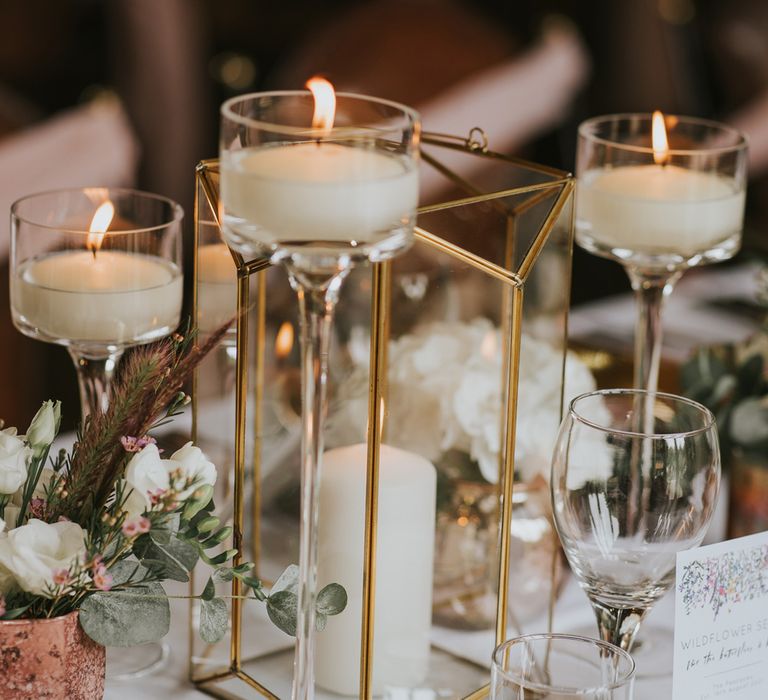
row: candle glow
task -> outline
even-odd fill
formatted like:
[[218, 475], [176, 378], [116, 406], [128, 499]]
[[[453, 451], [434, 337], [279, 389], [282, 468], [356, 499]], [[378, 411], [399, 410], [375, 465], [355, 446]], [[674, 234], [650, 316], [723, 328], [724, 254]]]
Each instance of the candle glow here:
[[662, 165], [668, 162], [669, 158], [669, 148], [666, 128], [663, 114], [657, 110], [652, 114], [652, 143], [654, 162]]
[[114, 206], [111, 201], [107, 200], [98, 207], [93, 217], [89, 226], [89, 233], [86, 240], [86, 245], [87, 249], [93, 252], [94, 256], [101, 247], [105, 235], [114, 216]]
[[323, 135], [327, 135], [332, 129], [334, 124], [336, 107], [336, 100], [335, 91], [332, 84], [324, 78], [316, 76], [308, 80], [305, 86], [309, 89], [313, 96], [314, 100], [314, 112], [312, 122], [312, 128], [322, 131]]

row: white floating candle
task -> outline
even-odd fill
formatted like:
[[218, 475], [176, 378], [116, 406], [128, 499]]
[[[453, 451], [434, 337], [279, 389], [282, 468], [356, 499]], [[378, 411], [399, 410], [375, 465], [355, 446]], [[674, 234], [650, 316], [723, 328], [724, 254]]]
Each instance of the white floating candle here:
[[377, 234], [389, 234], [408, 221], [418, 202], [418, 173], [408, 162], [385, 152], [325, 142], [310, 142], [287, 145], [222, 152], [221, 194], [226, 214], [225, 223], [236, 230], [239, 235], [253, 240], [293, 242], [312, 241], [375, 241]]
[[157, 257], [102, 249], [95, 256], [89, 251], [70, 251], [54, 253], [23, 263], [12, 281], [13, 310], [21, 316], [21, 322], [33, 327], [50, 340], [67, 340], [73, 343], [123, 344], [143, 341], [166, 334], [178, 325], [182, 294], [182, 276], [177, 266]]
[[[373, 693], [380, 694], [386, 686], [416, 687], [426, 678], [429, 660], [435, 518], [436, 472], [432, 464], [420, 456], [382, 444], [380, 461], [375, 598]], [[326, 629], [317, 635], [315, 673], [318, 685], [341, 695], [357, 695], [359, 691], [359, 665], [360, 657], [367, 445], [360, 444], [328, 451], [323, 457], [319, 519], [319, 586], [335, 581], [346, 587], [349, 598], [348, 607], [341, 615], [329, 618]]]
[[587, 237], [599, 246], [650, 254], [674, 254], [686, 257], [705, 252], [740, 234], [742, 228], [745, 192], [733, 179], [714, 173], [691, 170], [672, 165], [649, 164], [590, 170], [580, 178], [577, 190], [577, 229], [579, 237]]

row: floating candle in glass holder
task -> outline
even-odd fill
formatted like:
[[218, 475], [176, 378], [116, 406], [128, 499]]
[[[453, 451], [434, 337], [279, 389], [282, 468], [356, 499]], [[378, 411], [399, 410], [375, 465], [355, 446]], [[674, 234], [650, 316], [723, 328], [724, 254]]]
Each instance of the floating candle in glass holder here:
[[83, 413], [107, 407], [110, 377], [124, 348], [156, 340], [173, 332], [179, 324], [183, 285], [181, 269], [181, 208], [170, 200], [155, 195], [124, 189], [87, 188], [34, 194], [18, 201], [12, 206], [11, 307], [14, 324], [25, 335], [68, 347], [78, 370]]

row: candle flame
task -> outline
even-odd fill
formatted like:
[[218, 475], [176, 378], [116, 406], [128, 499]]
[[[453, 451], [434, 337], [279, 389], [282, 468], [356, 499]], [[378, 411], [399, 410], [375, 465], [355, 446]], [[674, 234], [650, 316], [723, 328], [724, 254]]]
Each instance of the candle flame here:
[[290, 353], [294, 343], [294, 330], [292, 324], [286, 321], [280, 327], [277, 334], [275, 344], [275, 354], [278, 359], [285, 359]]
[[324, 133], [330, 132], [333, 127], [334, 123], [336, 107], [336, 98], [335, 91], [332, 84], [322, 77], [313, 77], [307, 81], [306, 86], [313, 95], [315, 105], [311, 128], [320, 130]]
[[91, 221], [86, 242], [86, 248], [95, 254], [101, 247], [106, 232], [114, 216], [114, 207], [111, 201], [107, 200], [98, 207]]
[[669, 148], [666, 128], [663, 114], [659, 110], [653, 112], [652, 121], [652, 142], [654, 162], [658, 164], [665, 164], [669, 159]]

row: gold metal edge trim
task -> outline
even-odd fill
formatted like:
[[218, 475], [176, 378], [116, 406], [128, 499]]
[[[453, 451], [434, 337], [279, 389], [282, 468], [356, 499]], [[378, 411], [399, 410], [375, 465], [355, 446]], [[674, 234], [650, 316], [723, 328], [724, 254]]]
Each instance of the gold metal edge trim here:
[[[247, 390], [248, 370], [247, 366], [248, 354], [248, 336], [249, 278], [239, 276], [237, 282], [237, 345], [236, 368], [235, 457], [234, 505], [233, 520], [233, 548], [238, 549], [233, 561], [234, 567], [242, 562], [242, 549], [244, 520], [246, 424]], [[235, 577], [232, 581], [232, 604], [230, 657], [233, 670], [239, 671], [241, 660], [242, 604], [240, 597], [241, 591], [241, 581]]]
[[390, 298], [391, 272], [391, 261], [373, 265], [373, 303], [371, 314], [370, 367], [368, 402], [367, 470], [365, 520], [362, 612], [360, 659], [360, 680], [359, 697], [363, 700], [369, 700], [372, 696], [373, 648], [375, 612], [375, 593], [379, 468], [381, 440], [383, 430], [382, 399], [384, 385], [386, 381], [386, 352]]
[[541, 226], [537, 235], [518, 268], [518, 273], [523, 280], [527, 279], [528, 274], [536, 261], [539, 255], [573, 190], [575, 183], [573, 179], [566, 183]]
[[488, 697], [490, 692], [490, 683], [489, 683], [468, 695], [463, 698], [463, 700], [481, 700]]
[[[199, 299], [197, 290], [199, 269], [198, 268], [199, 234], [200, 229], [199, 210], [199, 196], [201, 171], [196, 167], [193, 219], [193, 252], [193, 295], [192, 304], [193, 324], [197, 325]], [[194, 569], [190, 573], [188, 611], [188, 635], [187, 644], [188, 648], [187, 671], [188, 679], [193, 682], [195, 669], [194, 658], [194, 628], [193, 621], [194, 617], [195, 591], [194, 586], [195, 578]], [[191, 438], [194, 444], [197, 444], [198, 431], [197, 416], [198, 409], [197, 400], [197, 390], [199, 369], [195, 368], [192, 375], [191, 428]], [[197, 337], [195, 337], [195, 344], [197, 344]]]
[[540, 183], [516, 187], [484, 194], [476, 195], [434, 204], [423, 205], [418, 208], [418, 214], [430, 213], [472, 204], [486, 202], [546, 190], [554, 190], [573, 180], [569, 177], [560, 179], [551, 181], [544, 183]]
[[261, 538], [261, 470], [263, 439], [263, 400], [265, 365], [265, 353], [257, 350], [266, 347], [266, 269], [256, 272], [257, 294], [256, 311], [257, 315], [256, 326], [256, 357], [254, 395], [254, 417], [253, 422], [254, 438], [252, 466], [251, 541], [251, 559], [254, 564], [253, 575], [260, 578]]
[[523, 282], [517, 273], [506, 270], [493, 263], [489, 262], [473, 253], [445, 240], [418, 226], [414, 228], [415, 238], [434, 248], [479, 270], [509, 285], [521, 286]]
[[499, 582], [497, 606], [496, 635], [496, 644], [502, 643], [506, 633], [509, 573], [510, 539], [514, 483], [515, 445], [521, 334], [522, 332], [523, 288], [515, 288], [513, 292], [512, 307], [512, 320], [510, 346], [509, 374], [506, 380], [507, 392], [505, 412], [507, 418], [505, 452], [507, 456], [503, 482], [501, 486], [502, 494], [501, 525], [499, 538]]
[[468, 138], [434, 132], [422, 132], [420, 142], [439, 147], [443, 147], [491, 159], [503, 160], [508, 163], [513, 164], [532, 171], [558, 178], [565, 177], [571, 175], [566, 171], [537, 163], [514, 156], [507, 155], [488, 149], [486, 144], [486, 148], [471, 148], [472, 133], [478, 131], [485, 136], [484, 131], [478, 127], [474, 127], [469, 133]]

